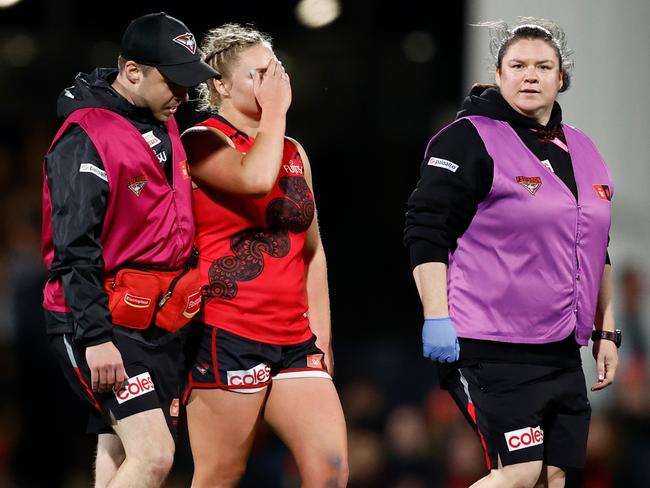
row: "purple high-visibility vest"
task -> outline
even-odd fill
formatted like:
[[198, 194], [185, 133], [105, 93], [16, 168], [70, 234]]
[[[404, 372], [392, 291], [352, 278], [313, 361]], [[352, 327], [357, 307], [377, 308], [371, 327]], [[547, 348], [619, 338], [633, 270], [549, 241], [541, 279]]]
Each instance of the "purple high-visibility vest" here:
[[449, 257], [448, 282], [448, 298], [450, 315], [460, 337], [506, 342], [539, 344], [563, 340], [575, 330], [575, 340], [586, 346], [593, 327], [598, 295], [606, 257], [611, 215], [612, 180], [607, 166], [589, 138], [580, 131], [566, 124], [562, 126], [571, 158], [578, 194], [577, 201], [567, 186], [532, 153], [507, 123], [480, 116], [466, 117], [475, 127], [494, 163], [494, 173], [492, 186], [465, 233], [458, 240], [456, 249]]
[[[109, 110], [97, 108], [78, 109], [67, 118], [53, 140], [50, 150], [72, 124], [79, 125], [89, 137], [98, 152], [104, 166], [105, 176], [98, 172], [98, 168], [84, 168], [106, 178], [109, 186], [107, 207], [101, 235], [102, 251], [105, 273], [110, 273], [125, 264], [171, 268], [178, 268], [185, 264], [192, 252], [194, 239], [194, 226], [191, 197], [191, 181], [187, 170], [186, 155], [180, 140], [178, 128], [173, 118], [167, 121], [166, 126], [172, 144], [173, 186], [168, 183], [164, 170], [153, 150], [137, 129], [123, 117]], [[49, 269], [54, 257], [54, 250], [52, 238], [52, 210], [47, 178], [43, 180], [43, 241], [42, 248], [44, 263]], [[52, 311], [67, 312], [69, 308], [65, 300], [60, 280], [49, 280], [44, 287], [44, 308]]]

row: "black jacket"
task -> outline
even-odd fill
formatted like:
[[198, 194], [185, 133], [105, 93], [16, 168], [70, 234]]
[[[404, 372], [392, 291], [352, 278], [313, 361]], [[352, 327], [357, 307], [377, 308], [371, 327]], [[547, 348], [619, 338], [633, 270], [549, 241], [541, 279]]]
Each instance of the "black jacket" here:
[[[108, 300], [102, 285], [104, 264], [102, 253], [101, 235], [107, 206], [109, 187], [106, 181], [92, 173], [79, 171], [81, 163], [89, 163], [103, 171], [104, 165], [96, 149], [84, 131], [78, 126], [73, 126], [60, 138], [44, 160], [52, 208], [52, 226], [54, 250], [54, 259], [49, 269], [50, 279], [61, 279], [66, 300], [71, 309], [71, 314], [46, 311], [47, 333], [75, 333], [75, 340], [87, 346], [99, 344], [111, 340], [113, 327], [107, 304]], [[76, 109], [94, 107], [107, 109], [122, 115], [143, 134], [151, 131], [162, 142], [152, 148], [165, 168], [166, 173], [171, 180], [171, 164], [165, 165], [166, 160], [171, 161], [171, 143], [164, 124], [156, 120], [149, 109], [135, 107], [110, 87], [117, 74], [116, 69], [97, 69], [91, 74], [78, 74], [73, 85], [62, 92], [58, 101], [58, 115], [64, 119]]]

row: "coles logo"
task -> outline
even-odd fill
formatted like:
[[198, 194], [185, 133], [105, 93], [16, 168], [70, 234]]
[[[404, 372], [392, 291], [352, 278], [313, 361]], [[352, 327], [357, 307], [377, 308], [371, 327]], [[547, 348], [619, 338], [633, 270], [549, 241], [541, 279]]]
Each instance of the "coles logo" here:
[[199, 312], [200, 308], [202, 299], [200, 291], [195, 293], [187, 297], [187, 302], [185, 310], [183, 311], [183, 315], [187, 318], [191, 318]]
[[137, 296], [126, 293], [123, 299], [126, 304], [132, 307], [137, 308], [148, 308], [151, 303], [151, 298], [141, 297]]
[[509, 432], [504, 434], [509, 451], [514, 451], [534, 446], [543, 444], [544, 436], [543, 430], [538, 426], [534, 427], [529, 427]]
[[120, 404], [147, 393], [149, 393], [155, 390], [154, 384], [149, 373], [145, 371], [145, 372], [128, 379], [128, 383], [118, 390], [114, 392], [118, 402]]
[[268, 364], [264, 363], [261, 363], [256, 366], [248, 370], [227, 371], [227, 384], [230, 386], [254, 386], [268, 382], [270, 379], [270, 368]]

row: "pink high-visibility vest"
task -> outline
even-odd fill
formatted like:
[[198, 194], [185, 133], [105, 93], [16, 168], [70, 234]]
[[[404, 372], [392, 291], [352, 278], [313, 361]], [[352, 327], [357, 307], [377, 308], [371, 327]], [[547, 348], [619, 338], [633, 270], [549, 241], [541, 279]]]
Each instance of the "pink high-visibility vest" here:
[[[186, 154], [181, 144], [178, 128], [174, 119], [170, 118], [165, 124], [172, 144], [173, 186], [168, 183], [164, 170], [154, 152], [134, 125], [123, 117], [109, 110], [98, 108], [83, 108], [75, 111], [66, 119], [54, 138], [50, 150], [72, 124], [79, 125], [89, 137], [98, 152], [103, 164], [109, 187], [107, 207], [101, 237], [105, 270], [107, 274], [126, 264], [170, 268], [177, 268], [183, 266], [192, 253], [194, 237], [190, 177], [187, 169]], [[52, 211], [48, 182], [45, 176], [43, 187], [43, 208], [42, 251], [44, 263], [49, 268], [53, 260], [54, 254], [52, 235]], [[65, 300], [60, 280], [47, 281], [44, 290], [44, 309], [66, 313], [69, 309]]]

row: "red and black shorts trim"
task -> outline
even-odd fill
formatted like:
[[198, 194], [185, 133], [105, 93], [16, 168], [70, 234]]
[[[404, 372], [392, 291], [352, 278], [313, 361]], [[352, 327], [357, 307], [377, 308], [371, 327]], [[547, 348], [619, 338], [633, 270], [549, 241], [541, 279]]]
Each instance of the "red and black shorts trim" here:
[[195, 358], [190, 364], [183, 400], [184, 404], [193, 389], [223, 389], [243, 393], [253, 393], [262, 390], [274, 380], [313, 377], [332, 378], [323, 366], [323, 352], [315, 345], [316, 337], [312, 337], [306, 341], [293, 345], [276, 345], [252, 340], [219, 328], [195, 322], [193, 345], [191, 355]]
[[545, 365], [482, 362], [471, 366], [459, 368], [445, 377], [445, 386], [479, 437], [485, 453], [488, 470], [519, 463], [541, 460], [546, 464], [563, 468], [579, 468], [584, 467], [591, 410], [587, 395], [584, 375], [581, 366], [568, 368]]
[[144, 411], [161, 408], [164, 414], [171, 433], [175, 438], [180, 408], [179, 401], [183, 367], [183, 351], [180, 337], [155, 347], [147, 345], [128, 336], [115, 332], [112, 341], [120, 352], [130, 382], [116, 392], [100, 393], [91, 391], [91, 375], [85, 356], [85, 348], [75, 344], [71, 334], [58, 334], [50, 336], [50, 346], [60, 365], [67, 381], [75, 393], [88, 402], [90, 414], [87, 431], [92, 434], [113, 433], [112, 426], [116, 421]]

